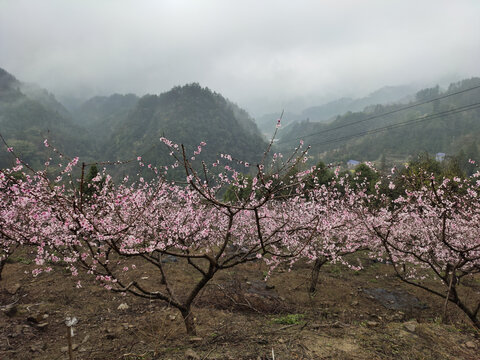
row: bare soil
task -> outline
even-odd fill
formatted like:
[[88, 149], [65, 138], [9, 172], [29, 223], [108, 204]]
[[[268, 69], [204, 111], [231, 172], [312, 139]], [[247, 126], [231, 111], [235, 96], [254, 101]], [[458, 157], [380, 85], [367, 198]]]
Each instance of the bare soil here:
[[[74, 326], [73, 351], [75, 359], [275, 359], [480, 359], [480, 335], [470, 324], [467, 318], [452, 305], [448, 304], [448, 317], [445, 322], [440, 321], [444, 300], [402, 283], [394, 276], [390, 265], [370, 262], [361, 272], [354, 272], [340, 265], [328, 264], [322, 268], [316, 295], [310, 296], [307, 292], [312, 264], [296, 264], [292, 270], [278, 269], [265, 281], [266, 268], [260, 261], [218, 274], [197, 299], [194, 310], [199, 337], [187, 337], [180, 313], [166, 303], [115, 294], [93, 284], [87, 274], [74, 278], [59, 266], [54, 272], [33, 278], [31, 272], [35, 267], [26, 256], [16, 256], [6, 265], [0, 287], [0, 359], [68, 359], [66, 316], [75, 316], [79, 323]], [[180, 261], [167, 265], [175, 268], [180, 282], [192, 278], [186, 266]], [[145, 281], [157, 281], [158, 276], [146, 266], [137, 268], [139, 278]], [[473, 279], [474, 287], [466, 290], [478, 298], [478, 279]], [[127, 304], [128, 308], [119, 310], [119, 304]], [[75, 286], [80, 277], [82, 289]]]

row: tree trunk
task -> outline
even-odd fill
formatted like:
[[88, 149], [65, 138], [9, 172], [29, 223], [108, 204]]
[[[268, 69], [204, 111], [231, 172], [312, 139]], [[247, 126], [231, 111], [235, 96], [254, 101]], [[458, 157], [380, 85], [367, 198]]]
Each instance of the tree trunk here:
[[454, 280], [454, 278], [456, 282], [455, 271], [455, 267], [452, 272], [451, 277], [449, 283], [448, 290], [445, 299], [442, 317], [443, 323], [447, 324], [447, 308], [449, 300], [450, 295], [452, 288]]
[[6, 258], [1, 260], [0, 261], [0, 282], [2, 279], [2, 272], [5, 264], [7, 260]]
[[318, 282], [319, 272], [322, 266], [327, 262], [327, 258], [325, 257], [321, 257], [316, 259], [312, 270], [311, 277], [311, 281], [309, 289], [309, 293], [311, 294], [315, 293], [317, 284]]
[[197, 335], [196, 330], [195, 322], [194, 321], [194, 317], [189, 306], [183, 310], [181, 310], [182, 317], [183, 317], [186, 328], [187, 334], [190, 335]]

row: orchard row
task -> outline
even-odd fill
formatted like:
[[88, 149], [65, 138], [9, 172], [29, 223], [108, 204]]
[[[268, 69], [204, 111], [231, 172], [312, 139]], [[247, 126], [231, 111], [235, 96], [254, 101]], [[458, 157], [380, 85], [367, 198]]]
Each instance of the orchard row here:
[[[64, 157], [53, 149], [54, 158], [48, 159], [43, 170], [34, 170], [18, 159], [15, 168], [0, 170], [0, 267], [18, 247], [34, 248], [37, 266], [33, 275], [52, 270], [52, 264], [61, 263], [75, 276], [81, 271], [91, 274], [93, 280], [109, 290], [169, 303], [181, 312], [188, 334], [196, 333], [192, 304], [200, 292], [217, 273], [244, 263], [261, 259], [272, 269], [283, 263], [293, 264], [300, 259], [312, 261], [314, 272], [326, 261], [341, 262], [360, 271], [359, 265], [346, 262], [345, 256], [361, 250], [376, 259], [388, 260], [401, 280], [439, 296], [456, 305], [479, 328], [480, 292], [476, 290], [477, 298], [462, 297], [462, 285], [476, 283], [465, 279], [477, 277], [480, 270], [480, 172], [470, 177], [439, 177], [420, 168], [380, 175], [367, 165], [350, 172], [333, 171], [326, 179], [324, 167], [305, 168], [306, 152], [299, 147], [289, 159], [266, 152], [263, 161], [255, 166], [223, 155], [213, 164], [198, 163], [205, 143], [201, 143], [191, 156], [182, 146], [162, 138], [172, 156], [172, 164], [159, 168], [144, 163], [137, 157], [138, 166], [147, 176], [114, 181], [105, 169], [99, 173], [94, 166], [87, 175], [88, 164], [78, 164], [78, 157], [63, 163]], [[173, 287], [174, 274], [164, 260], [172, 256], [184, 260], [197, 275], [179, 291]], [[144, 261], [156, 269], [161, 280], [155, 285], [144, 286], [133, 270]], [[168, 171], [184, 168], [186, 183], [169, 180]], [[310, 290], [315, 289], [315, 277]]]

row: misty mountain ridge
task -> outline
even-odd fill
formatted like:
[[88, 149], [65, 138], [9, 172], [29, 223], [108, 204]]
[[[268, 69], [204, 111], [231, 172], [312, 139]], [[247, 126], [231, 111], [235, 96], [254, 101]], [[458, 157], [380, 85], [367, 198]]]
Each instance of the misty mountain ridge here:
[[[88, 153], [88, 147], [87, 131], [73, 122], [69, 116], [68, 112], [55, 98], [51, 93], [36, 86], [23, 83], [4, 70], [0, 68], [0, 130], [8, 145], [14, 147], [16, 153], [33, 166], [38, 167], [49, 157], [42, 141], [48, 137], [50, 141], [63, 150], [83, 156]], [[0, 167], [12, 166], [14, 158], [3, 149], [0, 153]]]
[[12, 75], [0, 67], [0, 102], [5, 103], [16, 98], [20, 95], [20, 89], [19, 91], [21, 85], [19, 81]]
[[413, 98], [413, 95], [417, 89], [412, 86], [402, 85], [404, 86], [386, 86], [381, 88], [362, 98], [341, 98], [337, 100], [329, 102], [323, 105], [308, 108], [302, 111], [303, 118], [315, 122], [325, 122], [330, 120], [337, 115], [342, 115], [349, 111], [359, 111], [369, 106], [378, 104], [385, 105], [396, 103], [403, 103], [407, 102]]
[[[208, 143], [200, 158], [208, 162], [213, 161], [222, 153], [228, 153], [239, 159], [254, 163], [258, 160], [266, 147], [265, 138], [260, 134], [259, 127], [247, 112], [221, 95], [196, 83], [176, 87], [159, 95], [145, 95], [141, 97], [131, 94], [92, 97], [69, 111], [49, 92], [36, 85], [23, 83], [4, 70], [0, 68], [0, 131], [21, 156], [34, 165], [40, 166], [48, 156], [42, 142], [46, 138], [66, 154], [79, 155], [86, 161], [101, 161], [126, 160], [141, 155], [147, 163], [161, 165], [171, 161], [159, 139], [162, 135], [185, 146], [191, 153], [202, 140]], [[400, 123], [438, 112], [478, 102], [480, 91], [467, 92], [370, 121], [364, 119], [398, 109], [405, 105], [465, 89], [480, 83], [480, 79], [473, 78], [451, 84], [444, 92], [438, 86], [411, 92], [412, 86], [383, 87], [366, 97], [358, 99], [344, 98], [306, 109], [299, 114], [285, 112], [275, 149], [288, 154], [299, 139], [306, 136], [305, 142], [313, 145], [309, 155], [316, 161], [344, 161], [350, 159], [374, 161], [385, 155], [404, 159], [420, 151], [454, 153], [463, 152], [476, 159], [480, 156], [480, 116], [478, 109], [424, 122], [418, 125], [401, 127], [374, 134], [354, 135], [381, 127]], [[273, 133], [279, 113], [265, 117], [264, 129]], [[0, 167], [10, 166], [13, 160], [10, 154], [2, 152], [0, 156]], [[334, 141], [345, 137], [349, 141]]]
[[[240, 159], [253, 162], [259, 159], [266, 145], [254, 121], [245, 110], [214, 92], [195, 83], [176, 87], [160, 95], [146, 95], [139, 98], [134, 94], [103, 96], [93, 97], [69, 112], [51, 93], [37, 86], [20, 82], [15, 77], [4, 70], [0, 68], [0, 130], [10, 146], [13, 146], [20, 156], [38, 168], [48, 156], [42, 142], [46, 138], [64, 153], [81, 156], [83, 160], [91, 161], [108, 160], [125, 160], [141, 155], [149, 162], [155, 165], [161, 165], [170, 161], [167, 150], [159, 140], [162, 135], [176, 142], [184, 144], [189, 151], [196, 148], [201, 141], [207, 141], [208, 153], [204, 158], [213, 162], [220, 153], [228, 153]], [[10, 166], [14, 160], [10, 154], [3, 151], [0, 155], [0, 167]]]
[[32, 83], [20, 83], [19, 90], [29, 98], [41, 104], [46, 108], [57, 112], [63, 116], [67, 118], [71, 117], [69, 111], [65, 108], [63, 104], [59, 102], [53, 94], [37, 85]]
[[85, 128], [89, 131], [96, 143], [98, 143], [98, 140], [102, 141], [110, 136], [111, 131], [128, 116], [129, 112], [133, 110], [139, 101], [139, 97], [134, 94], [115, 94], [108, 96], [96, 96], [87, 100], [72, 110], [72, 116], [77, 124]]
[[[293, 123], [282, 131], [278, 145], [284, 152], [288, 152], [301, 139], [312, 146], [310, 155], [321, 161], [345, 161], [352, 159], [363, 161], [376, 161], [382, 156], [389, 156], [393, 159], [406, 159], [410, 156], [423, 152], [433, 153], [442, 152], [451, 156], [462, 153], [464, 160], [467, 155], [473, 159], [480, 159], [480, 112], [478, 108], [428, 119], [429, 114], [441, 113], [479, 102], [480, 96], [480, 89], [474, 87], [480, 86], [480, 78], [472, 78], [453, 83], [443, 92], [438, 86], [419, 90], [408, 104], [413, 105], [417, 102], [422, 102], [458, 92], [462, 93], [399, 111], [405, 104], [376, 105], [366, 107], [363, 111], [347, 113], [336, 117], [332, 122], [324, 123], [306, 121]], [[388, 127], [379, 133], [375, 130], [384, 127]], [[390, 115], [382, 115], [392, 112]]]
[[19, 81], [12, 75], [5, 70], [1, 68], [0, 69], [0, 90], [4, 91], [8, 91], [14, 89], [15, 87], [19, 88]]
[[101, 150], [107, 157], [112, 158], [124, 159], [141, 154], [146, 162], [158, 163], [169, 161], [165, 147], [159, 142], [159, 138], [163, 136], [177, 143], [184, 144], [189, 152], [193, 152], [201, 141], [206, 141], [207, 149], [202, 156], [206, 161], [214, 162], [220, 153], [227, 153], [239, 159], [251, 162], [258, 160], [263, 152], [266, 144], [254, 122], [249, 116], [247, 112], [218, 94], [193, 82], [193, 84], [175, 87], [169, 91], [158, 95], [146, 95], [140, 98], [135, 106], [122, 121], [118, 122], [112, 130], [111, 135], [102, 145]]
[[[385, 105], [395, 103], [405, 103], [414, 98], [414, 95], [418, 88], [410, 85], [401, 85], [399, 86], [385, 86], [371, 93], [367, 97], [357, 98], [343, 97], [318, 106], [312, 106], [305, 109], [300, 113], [285, 112], [282, 121], [284, 126], [297, 122], [305, 121], [318, 122], [326, 122], [333, 121], [336, 116], [344, 114], [349, 111], [360, 111], [369, 106], [380, 104]], [[258, 125], [262, 132], [268, 136], [272, 134], [275, 127], [276, 120], [280, 114], [278, 113], [272, 113], [261, 116], [256, 119]]]
[[69, 116], [68, 110], [58, 101], [53, 94], [35, 84], [21, 82], [12, 75], [0, 67], [0, 101], [4, 102], [8, 101], [17, 100], [23, 95], [29, 99], [37, 102], [41, 104], [45, 107], [58, 112], [64, 116]]

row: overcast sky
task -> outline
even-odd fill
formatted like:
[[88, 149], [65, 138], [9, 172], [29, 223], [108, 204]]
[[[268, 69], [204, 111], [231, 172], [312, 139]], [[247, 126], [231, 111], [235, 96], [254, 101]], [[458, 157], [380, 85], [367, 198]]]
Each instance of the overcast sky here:
[[315, 1], [289, 0], [183, 0], [29, 0], [0, 0], [0, 66], [24, 82], [35, 82], [56, 94], [85, 95], [134, 92], [139, 95], [164, 92], [176, 85], [195, 82], [219, 92], [256, 115], [281, 108], [312, 105], [341, 96], [363, 96], [385, 85], [415, 84], [426, 85], [480, 75], [480, 0], [440, 0], [330, 0]]

